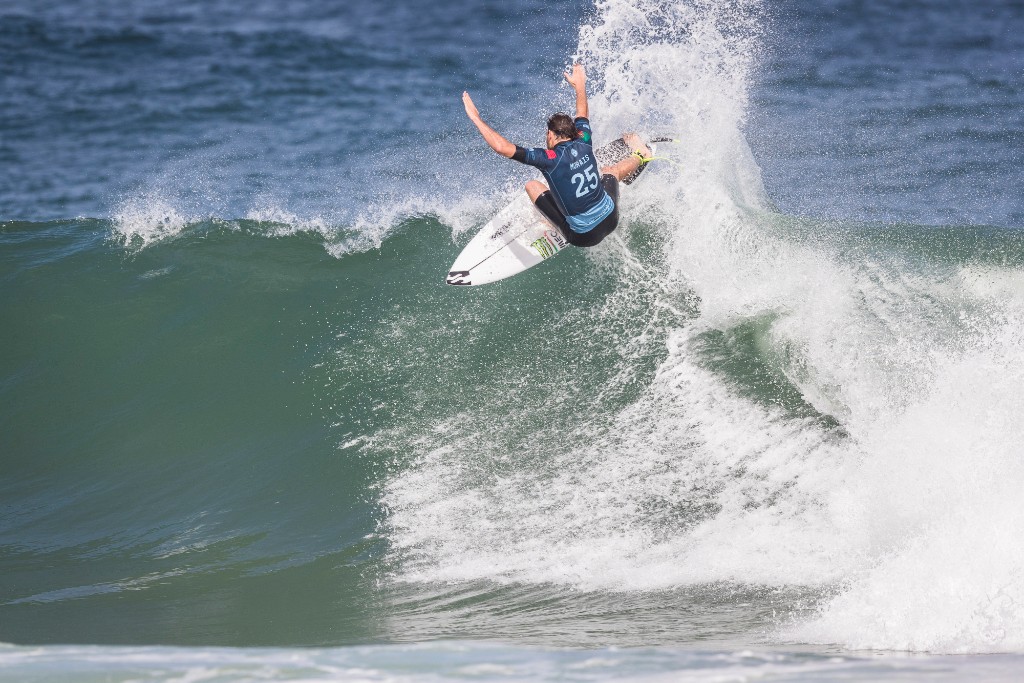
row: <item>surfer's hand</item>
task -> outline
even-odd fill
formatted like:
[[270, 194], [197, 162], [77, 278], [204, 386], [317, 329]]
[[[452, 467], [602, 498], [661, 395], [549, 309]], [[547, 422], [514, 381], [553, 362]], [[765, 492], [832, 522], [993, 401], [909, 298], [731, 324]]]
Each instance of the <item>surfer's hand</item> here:
[[467, 115], [471, 120], [475, 121], [480, 118], [479, 112], [472, 100], [468, 92], [464, 91], [462, 98]]
[[564, 74], [565, 80], [571, 84], [575, 90], [579, 91], [585, 88], [586, 78], [584, 69], [582, 65], [577, 63], [573, 67], [572, 72], [567, 72]]

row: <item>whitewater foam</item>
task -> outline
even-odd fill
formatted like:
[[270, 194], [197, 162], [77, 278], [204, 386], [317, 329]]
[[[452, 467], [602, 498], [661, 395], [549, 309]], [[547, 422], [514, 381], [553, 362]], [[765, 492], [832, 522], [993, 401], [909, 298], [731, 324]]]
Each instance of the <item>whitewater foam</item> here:
[[863, 439], [868, 457], [857, 473], [858, 495], [866, 511], [871, 555], [875, 558], [870, 570], [853, 576], [844, 592], [822, 608], [817, 618], [792, 630], [790, 636], [812, 642], [840, 642], [852, 647], [917, 650], [964, 653], [1024, 650], [1024, 552], [1019, 531], [1024, 525], [1019, 493], [1024, 477], [1019, 445], [1024, 442], [1024, 400], [1020, 388], [1024, 379], [1024, 349], [1021, 320], [1012, 320], [964, 354], [942, 361], [927, 394], [887, 425], [879, 426]]
[[[664, 240], [664, 268], [650, 269], [658, 281], [641, 284], [623, 269], [622, 289], [647, 287], [649, 298], [624, 297], [593, 313], [595, 335], [621, 305], [648, 305], [651, 316], [684, 285], [700, 298], [699, 319], [687, 322], [671, 315], [635, 334], [667, 345], [643, 391], [605, 422], [565, 425], [570, 441], [543, 430], [514, 457], [493, 433], [496, 413], [460, 414], [412, 446], [418, 459], [389, 482], [382, 498], [389, 512], [386, 524], [402, 580], [552, 583], [592, 590], [647, 591], [710, 583], [815, 587], [824, 600], [815, 614], [779, 631], [777, 638], [869, 648], [970, 652], [1023, 650], [1024, 558], [1016, 532], [1024, 521], [1018, 494], [1024, 483], [1019, 444], [1023, 443], [1021, 291], [1014, 273], [1000, 266], [978, 268], [902, 247], [930, 239], [925, 230], [890, 240], [854, 225], [793, 220], [773, 213], [742, 132], [758, 34], [756, 2], [726, 6], [609, 0], [598, 3], [597, 21], [581, 29], [579, 55], [591, 69], [593, 114], [600, 136], [614, 135], [637, 120], [675, 131], [685, 143], [676, 153], [680, 166], [664, 165], [630, 195], [622, 237], [654, 228]], [[708, 334], [725, 333], [726, 339], [751, 326], [759, 363], [783, 376], [815, 414], [774, 406], [763, 396], [771, 387], [744, 388], [743, 380], [707, 360]], [[620, 373], [636, 378], [635, 357], [622, 356]], [[541, 422], [543, 405], [519, 407]], [[477, 443], [467, 452], [452, 443]]]
[[937, 680], [1010, 681], [1020, 665], [1018, 658], [1008, 657], [969, 661], [963, 658], [891, 657], [844, 657], [794, 652], [769, 652], [740, 649], [723, 652], [657, 648], [589, 650], [521, 647], [472, 642], [442, 641], [411, 645], [383, 645], [342, 648], [265, 648], [56, 646], [28, 647], [0, 644], [0, 667], [19, 680], [54, 681], [98, 680], [119, 681], [303, 680], [311, 683], [341, 680], [388, 683], [479, 680], [484, 681], [632, 681], [640, 683], [664, 683], [671, 681], [706, 683], [737, 680], [896, 681]]

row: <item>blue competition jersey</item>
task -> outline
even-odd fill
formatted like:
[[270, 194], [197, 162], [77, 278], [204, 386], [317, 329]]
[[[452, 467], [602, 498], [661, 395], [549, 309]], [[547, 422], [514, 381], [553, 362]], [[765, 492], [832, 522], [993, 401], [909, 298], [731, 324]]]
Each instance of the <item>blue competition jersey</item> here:
[[600, 183], [600, 171], [592, 145], [592, 133], [588, 119], [580, 117], [574, 120], [579, 135], [575, 140], [558, 143], [554, 149], [536, 148], [524, 150], [525, 154], [517, 153], [513, 158], [541, 170], [560, 210], [564, 213], [571, 228], [576, 232], [586, 233], [614, 211], [614, 203]]

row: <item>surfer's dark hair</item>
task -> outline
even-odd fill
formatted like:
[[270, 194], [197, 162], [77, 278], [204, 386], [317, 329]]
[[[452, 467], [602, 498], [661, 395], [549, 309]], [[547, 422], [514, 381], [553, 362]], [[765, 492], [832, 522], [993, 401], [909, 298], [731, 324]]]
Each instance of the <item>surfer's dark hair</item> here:
[[577, 130], [574, 120], [567, 114], [559, 112], [554, 114], [548, 119], [547, 128], [558, 137], [573, 140], [577, 137]]

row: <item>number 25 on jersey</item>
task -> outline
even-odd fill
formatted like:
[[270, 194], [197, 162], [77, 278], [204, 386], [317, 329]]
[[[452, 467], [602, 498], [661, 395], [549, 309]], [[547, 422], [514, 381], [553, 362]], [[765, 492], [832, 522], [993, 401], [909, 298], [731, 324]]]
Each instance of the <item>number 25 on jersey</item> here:
[[597, 188], [599, 182], [599, 178], [594, 169], [593, 163], [584, 169], [584, 173], [576, 173], [571, 177], [571, 181], [576, 187], [576, 197], [582, 197], [591, 191]]

